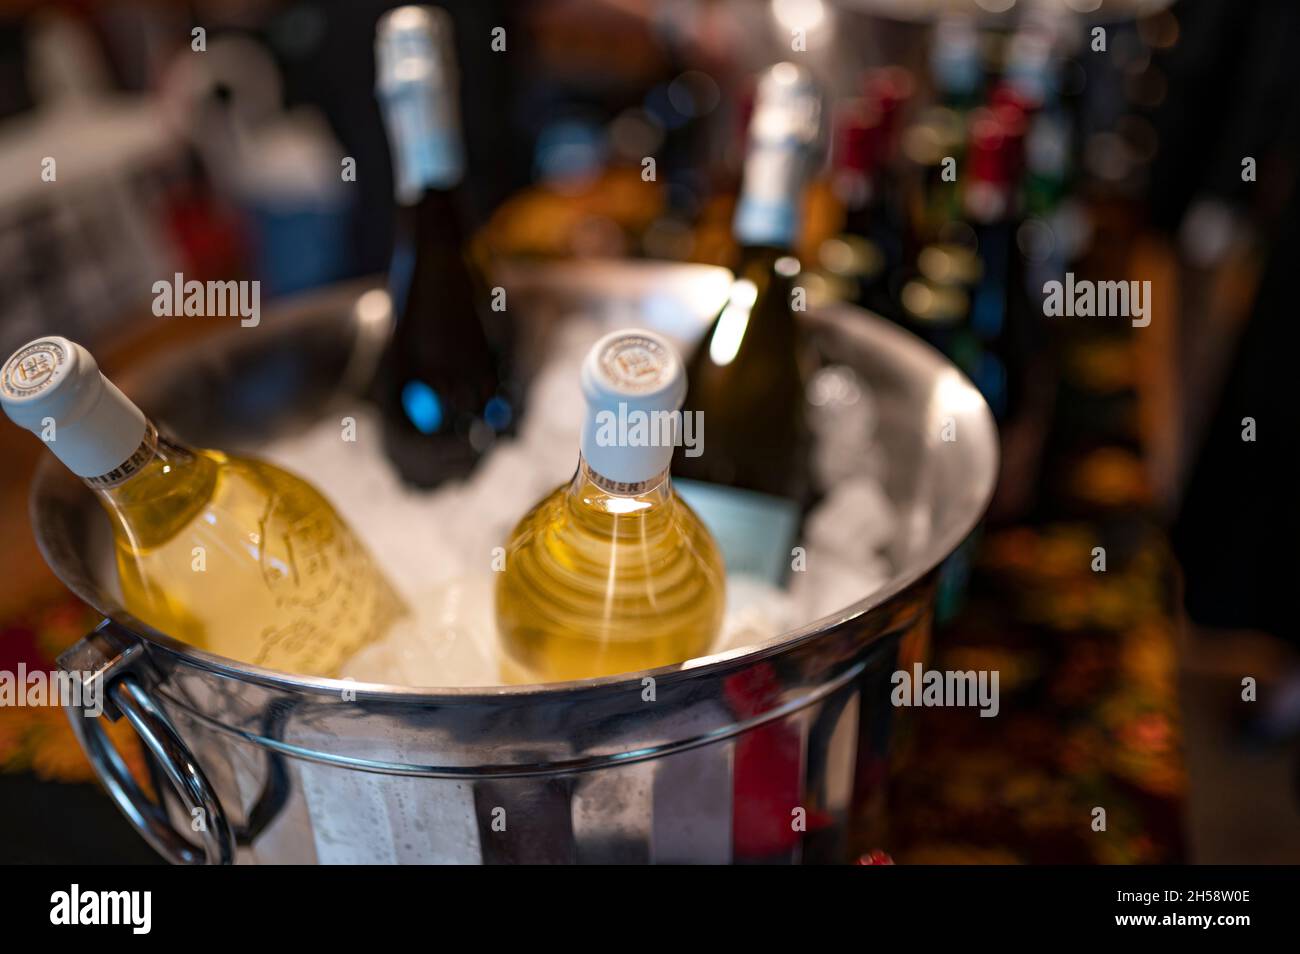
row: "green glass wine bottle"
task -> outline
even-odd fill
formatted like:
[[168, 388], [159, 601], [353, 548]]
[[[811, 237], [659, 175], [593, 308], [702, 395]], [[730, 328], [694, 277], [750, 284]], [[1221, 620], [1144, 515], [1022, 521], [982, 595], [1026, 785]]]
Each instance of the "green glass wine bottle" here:
[[732, 230], [742, 251], [728, 298], [687, 363], [688, 393], [684, 407], [702, 420], [705, 437], [695, 457], [679, 450], [674, 465], [685, 497], [698, 509], [722, 544], [730, 571], [780, 577], [787, 561], [781, 541], [791, 539], [811, 489], [801, 338], [794, 312], [802, 307], [796, 282], [801, 266], [794, 254], [803, 191], [822, 141], [822, 101], [809, 72], [790, 63], [778, 63], [761, 76], [750, 126], [742, 189]]

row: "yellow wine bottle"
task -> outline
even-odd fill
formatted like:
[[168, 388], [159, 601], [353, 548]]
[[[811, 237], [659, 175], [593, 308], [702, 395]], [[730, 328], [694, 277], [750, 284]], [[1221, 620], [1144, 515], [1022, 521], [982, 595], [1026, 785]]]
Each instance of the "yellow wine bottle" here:
[[[725, 574], [720, 554], [708, 530], [674, 491], [668, 474], [674, 446], [684, 432], [680, 409], [686, 386], [683, 366], [671, 343], [649, 331], [616, 331], [597, 342], [583, 364], [582, 383], [587, 405], [576, 474], [524, 515], [510, 537], [496, 588], [496, 613], [507, 678], [515, 682], [553, 681], [601, 676], [679, 663], [707, 651], [720, 627], [724, 609]], [[703, 438], [697, 426], [692, 439]]]
[[302, 675], [333, 676], [353, 652], [379, 637], [407, 610], [369, 553], [326, 499], [306, 481], [271, 464], [210, 450], [190, 449], [164, 436], [126, 396], [102, 375], [89, 351], [63, 337], [45, 337], [19, 348], [0, 370], [0, 403], [15, 422], [41, 436], [51, 451], [95, 492], [111, 520], [123, 605], [129, 613], [167, 635], [234, 660]]

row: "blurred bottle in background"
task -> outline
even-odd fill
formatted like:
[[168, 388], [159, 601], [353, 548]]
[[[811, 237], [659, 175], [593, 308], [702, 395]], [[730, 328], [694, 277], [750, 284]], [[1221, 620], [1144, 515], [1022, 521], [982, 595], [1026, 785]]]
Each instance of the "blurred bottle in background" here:
[[963, 218], [973, 242], [972, 250], [978, 259], [978, 279], [971, 289], [970, 327], [980, 349], [969, 357], [966, 370], [984, 395], [997, 419], [1005, 419], [1011, 412], [1012, 384], [1018, 381], [1023, 352], [1017, 340], [1026, 316], [1018, 309], [1015, 323], [1011, 317], [1011, 301], [1024, 298], [1023, 273], [1014, 244], [1015, 229], [1014, 208], [1016, 178], [1024, 121], [1023, 115], [1008, 109], [999, 114], [987, 108], [971, 113], [967, 167], [962, 192]]
[[828, 297], [852, 302], [884, 316], [893, 315], [889, 279], [897, 272], [903, 260], [906, 210], [897, 164], [903, 113], [913, 94], [914, 83], [910, 72], [900, 67], [882, 67], [867, 72], [863, 85], [864, 96], [845, 103], [837, 118], [831, 189], [844, 210], [841, 232], [818, 245], [817, 269], [829, 281]]
[[955, 224], [959, 219], [960, 197], [957, 172], [963, 149], [963, 122], [958, 113], [945, 107], [931, 106], [923, 110], [902, 134], [902, 153], [906, 168], [903, 174], [907, 210], [902, 239], [903, 257], [889, 277], [889, 297], [884, 313], [950, 356], [959, 354], [968, 343], [969, 288], [977, 279], [978, 262], [973, 253], [973, 239]]
[[[703, 452], [693, 458], [679, 451], [674, 464], [680, 477], [750, 492], [750, 496], [723, 496], [686, 485], [682, 492], [707, 521], [727, 509], [735, 523], [728, 529], [709, 523], [721, 542], [731, 572], [751, 571], [770, 577], [783, 571], [789, 550], [780, 543], [792, 536], [811, 489], [800, 334], [793, 313], [800, 262], [793, 256], [805, 186], [820, 151], [823, 121], [821, 95], [807, 72], [792, 63], [778, 63], [761, 76], [751, 122], [743, 183], [733, 227], [741, 252], [729, 298], [687, 364], [688, 390], [685, 409], [703, 416]], [[739, 562], [775, 558], [776, 563], [744, 568]], [[743, 529], [743, 546], [735, 530]]]
[[434, 8], [406, 6], [389, 12], [380, 22], [376, 39], [377, 91], [383, 106], [393, 159], [399, 230], [388, 277], [395, 322], [393, 334], [376, 376], [374, 395], [382, 415], [386, 453], [405, 481], [428, 488], [447, 478], [466, 475], [499, 434], [511, 428], [518, 411], [503, 376], [506, 345], [505, 323], [491, 325], [489, 294], [468, 265], [459, 189], [464, 173], [464, 154], [459, 131], [456, 66], [452, 53], [449, 18]]
[[835, 121], [835, 140], [832, 151], [831, 190], [842, 211], [839, 232], [818, 244], [813, 284], [821, 299], [855, 302], [879, 309], [879, 304], [868, 304], [887, 297], [888, 251], [894, 235], [882, 213], [882, 139], [881, 117], [863, 102], [854, 100], [842, 107]]
[[942, 15], [935, 24], [930, 51], [931, 78], [938, 104], [961, 113], [979, 105], [985, 79], [980, 33], [972, 17], [958, 13]]

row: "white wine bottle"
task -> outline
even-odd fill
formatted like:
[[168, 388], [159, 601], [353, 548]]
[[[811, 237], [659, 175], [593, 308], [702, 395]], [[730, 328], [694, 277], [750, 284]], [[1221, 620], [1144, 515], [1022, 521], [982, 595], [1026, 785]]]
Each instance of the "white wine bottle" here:
[[111, 520], [123, 605], [130, 614], [167, 635], [230, 659], [302, 675], [333, 676], [352, 653], [381, 636], [407, 610], [373, 559], [325, 498], [306, 481], [268, 463], [184, 446], [164, 436], [126, 396], [103, 376], [90, 352], [62, 337], [45, 337], [19, 348], [0, 369], [0, 403], [15, 422], [41, 436], [53, 453], [95, 492]]
[[576, 474], [523, 517], [511, 535], [496, 590], [497, 621], [508, 679], [521, 683], [594, 677], [674, 664], [708, 651], [723, 617], [725, 577], [721, 557], [709, 532], [673, 489], [669, 469], [686, 385], [682, 363], [670, 343], [648, 331], [614, 332], [598, 341], [583, 364], [582, 385], [587, 404]]

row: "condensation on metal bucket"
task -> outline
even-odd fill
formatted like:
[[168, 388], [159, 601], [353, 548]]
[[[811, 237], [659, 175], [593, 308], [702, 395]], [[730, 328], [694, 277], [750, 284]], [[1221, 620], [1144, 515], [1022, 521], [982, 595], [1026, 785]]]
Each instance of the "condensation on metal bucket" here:
[[[163, 803], [151, 802], [125, 774], [97, 719], [69, 715], [108, 790], [145, 837], [170, 860], [186, 862], [841, 862], [883, 844], [882, 811], [890, 726], [889, 687], [900, 649], [924, 636], [932, 612], [935, 569], [977, 523], [991, 492], [998, 463], [991, 416], [973, 386], [932, 350], [867, 313], [842, 307], [808, 315], [808, 328], [826, 367], [851, 369], [871, 386], [869, 413], [885, 463], [878, 473], [898, 525], [884, 547], [893, 575], [875, 593], [759, 645], [724, 651], [680, 669], [541, 687], [435, 690], [280, 675], [215, 657], [153, 631], [123, 611], [117, 598], [104, 520], [89, 492], [57, 466], [43, 466], [33, 489], [33, 521], [46, 560], [71, 589], [105, 614], [106, 622], [60, 662], [109, 686], [107, 717], [126, 716], [144, 740], [158, 771]], [[229, 333], [123, 382], [145, 409], [186, 440], [247, 451], [351, 407], [388, 329], [385, 315], [365, 285], [305, 297], [266, 317], [256, 334]], [[727, 292], [728, 273], [701, 266], [613, 264], [521, 269], [501, 276], [530, 335], [525, 354], [541, 355], [566, 316], [579, 312], [654, 324], [683, 338]], [[872, 506], [871, 487], [835, 470], [833, 453], [825, 460], [840, 507]], [[816, 384], [823, 399], [843, 398], [847, 379], [833, 372]]]

